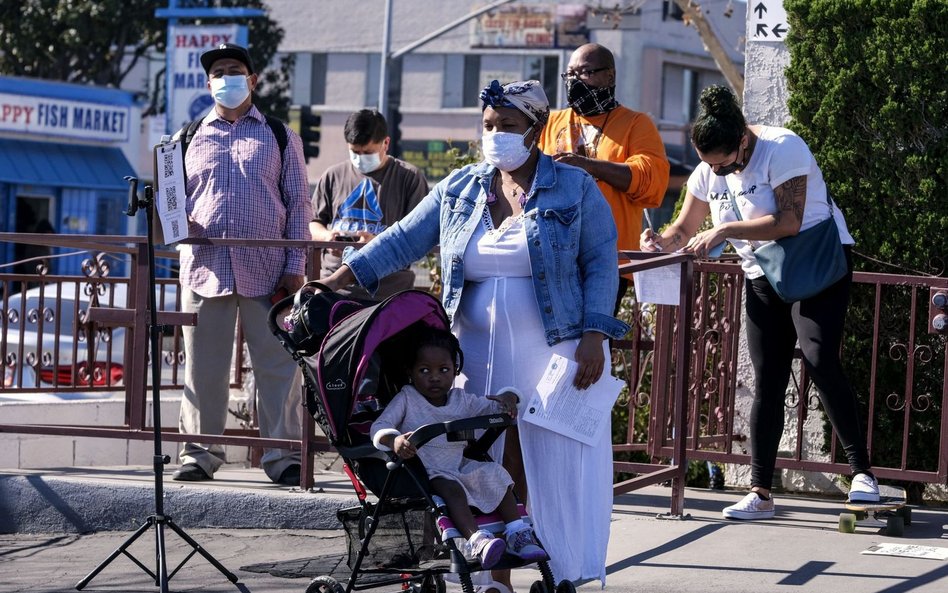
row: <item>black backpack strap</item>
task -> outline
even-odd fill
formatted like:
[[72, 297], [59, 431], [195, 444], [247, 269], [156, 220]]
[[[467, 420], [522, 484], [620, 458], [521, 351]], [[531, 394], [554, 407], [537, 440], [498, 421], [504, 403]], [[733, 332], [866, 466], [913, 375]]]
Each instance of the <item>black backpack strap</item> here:
[[280, 152], [281, 159], [280, 176], [280, 188], [281, 199], [285, 207], [288, 206], [288, 200], [282, 191], [283, 171], [283, 166], [285, 162], [285, 152], [288, 145], [288, 137], [287, 130], [284, 123], [279, 119], [265, 114], [266, 121], [277, 141]]
[[186, 151], [195, 134], [199, 128], [203, 120], [197, 119], [199, 120], [194, 120], [184, 125], [177, 134], [176, 137], [181, 140], [182, 146], [182, 166], [185, 179], [187, 179], [187, 174], [185, 160]]
[[267, 115], [265, 117], [268, 125], [276, 138], [281, 154], [281, 158], [282, 158], [288, 145], [288, 134], [284, 122], [277, 118]]

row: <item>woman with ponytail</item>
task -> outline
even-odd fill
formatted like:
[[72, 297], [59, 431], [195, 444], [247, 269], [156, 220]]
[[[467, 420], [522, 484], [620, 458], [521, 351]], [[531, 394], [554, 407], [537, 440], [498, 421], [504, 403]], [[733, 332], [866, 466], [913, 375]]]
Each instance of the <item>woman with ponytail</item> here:
[[[692, 141], [701, 162], [689, 179], [686, 199], [678, 218], [659, 235], [648, 229], [641, 235], [643, 251], [685, 251], [702, 257], [729, 240], [740, 256], [745, 277], [746, 332], [755, 375], [754, 398], [751, 415], [752, 491], [739, 502], [722, 510], [724, 517], [735, 519], [768, 519], [775, 515], [775, 505], [770, 493], [778, 449], [784, 426], [784, 395], [791, 373], [795, 347], [798, 340], [806, 368], [818, 389], [823, 406], [844, 447], [853, 475], [849, 498], [854, 501], [879, 501], [878, 483], [872, 474], [856, 396], [842, 369], [839, 352], [852, 279], [852, 239], [840, 209], [833, 207], [820, 169], [806, 143], [787, 128], [747, 124], [733, 93], [727, 87], [711, 86], [700, 96], [700, 111], [692, 130]], [[754, 250], [762, 244], [797, 234], [830, 218], [834, 219], [848, 264], [845, 276], [815, 295], [792, 303], [780, 298], [756, 261]], [[697, 232], [709, 213], [713, 228]]]

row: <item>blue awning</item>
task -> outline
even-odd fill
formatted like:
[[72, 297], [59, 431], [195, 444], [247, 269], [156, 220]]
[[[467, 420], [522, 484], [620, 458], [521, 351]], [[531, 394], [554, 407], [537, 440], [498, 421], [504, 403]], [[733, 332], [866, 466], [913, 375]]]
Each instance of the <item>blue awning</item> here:
[[128, 184], [123, 180], [124, 176], [135, 174], [133, 168], [119, 148], [0, 138], [0, 182], [94, 189], [121, 190], [127, 189]]

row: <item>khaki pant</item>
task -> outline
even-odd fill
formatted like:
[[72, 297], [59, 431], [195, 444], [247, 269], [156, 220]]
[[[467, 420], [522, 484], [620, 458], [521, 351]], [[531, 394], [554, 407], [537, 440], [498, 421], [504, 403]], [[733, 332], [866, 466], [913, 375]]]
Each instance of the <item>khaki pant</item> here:
[[[223, 434], [228, 412], [235, 329], [239, 310], [241, 327], [247, 344], [257, 390], [257, 411], [260, 434], [263, 438], [301, 439], [302, 406], [300, 369], [269, 329], [266, 320], [270, 306], [268, 297], [249, 298], [236, 295], [207, 298], [182, 288], [182, 311], [197, 313], [198, 325], [183, 327], [184, 348], [186, 357], [184, 394], [180, 410], [179, 429], [182, 433], [217, 435]], [[181, 463], [195, 463], [211, 476], [226, 461], [223, 446], [186, 442], [180, 454]], [[300, 464], [300, 452], [281, 449], [265, 449], [261, 464], [271, 481], [277, 481], [283, 471], [292, 464]]]

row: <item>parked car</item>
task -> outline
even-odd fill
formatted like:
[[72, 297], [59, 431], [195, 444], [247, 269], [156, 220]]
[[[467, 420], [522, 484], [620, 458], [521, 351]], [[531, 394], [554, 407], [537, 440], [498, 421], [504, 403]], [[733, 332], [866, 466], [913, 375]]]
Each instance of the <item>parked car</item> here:
[[[88, 397], [88, 393], [79, 393], [82, 388], [93, 388], [99, 392], [123, 386], [126, 329], [122, 327], [107, 327], [85, 322], [95, 293], [97, 307], [125, 308], [127, 301], [127, 283], [90, 281], [45, 284], [22, 293], [2, 297], [0, 325], [0, 358], [3, 362], [3, 385], [0, 392], [39, 388], [45, 391], [69, 388], [76, 395], [65, 399]], [[159, 309], [176, 310], [177, 284], [163, 284], [157, 288]]]

